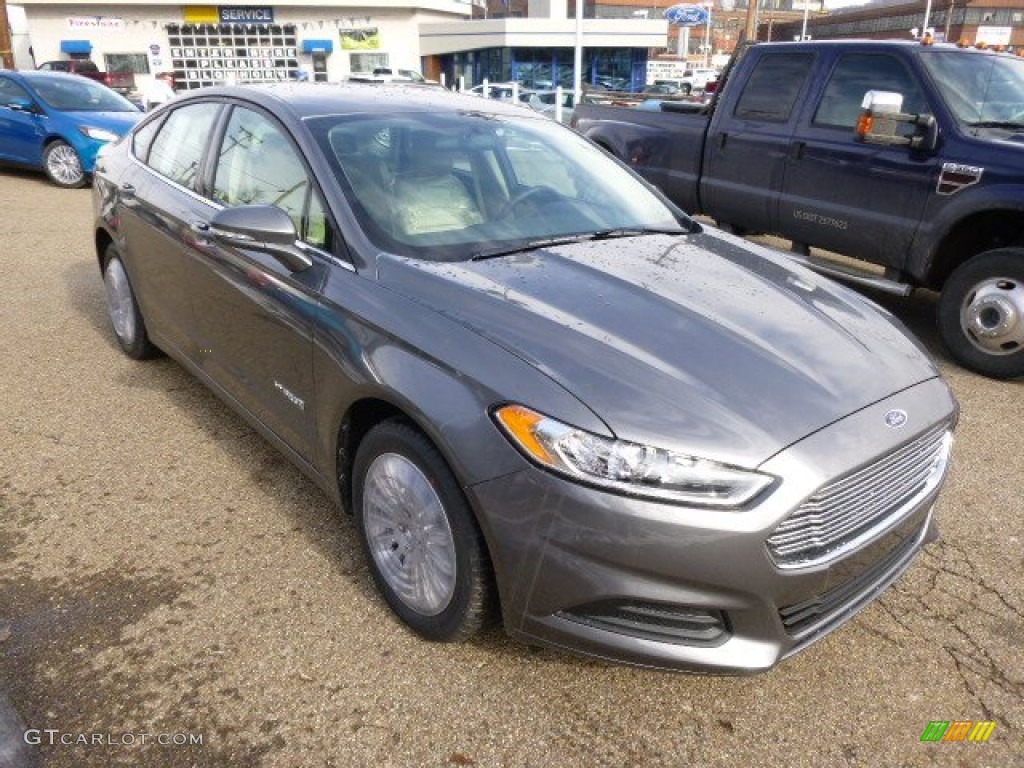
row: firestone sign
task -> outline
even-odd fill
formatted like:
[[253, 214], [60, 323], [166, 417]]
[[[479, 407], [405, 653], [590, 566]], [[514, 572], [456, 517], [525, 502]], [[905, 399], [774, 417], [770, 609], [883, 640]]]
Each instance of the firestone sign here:
[[227, 6], [220, 6], [219, 11], [220, 23], [273, 23], [274, 19], [274, 11], [273, 7]]
[[670, 24], [677, 26], [699, 26], [707, 23], [708, 17], [708, 10], [698, 5], [693, 5], [679, 4], [671, 7], [665, 10], [664, 16]]

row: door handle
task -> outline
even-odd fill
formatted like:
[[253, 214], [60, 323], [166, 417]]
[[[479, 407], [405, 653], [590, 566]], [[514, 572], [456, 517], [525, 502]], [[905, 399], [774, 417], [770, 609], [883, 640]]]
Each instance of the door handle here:
[[206, 248], [210, 246], [211, 242], [210, 238], [211, 230], [209, 223], [204, 221], [193, 221], [188, 225], [191, 233], [191, 240], [193, 245], [202, 248]]
[[119, 191], [121, 198], [127, 200], [134, 199], [136, 195], [136, 189], [134, 185], [127, 183], [120, 186]]
[[806, 144], [802, 141], [796, 141], [791, 145], [790, 154], [791, 159], [796, 160], [801, 160]]

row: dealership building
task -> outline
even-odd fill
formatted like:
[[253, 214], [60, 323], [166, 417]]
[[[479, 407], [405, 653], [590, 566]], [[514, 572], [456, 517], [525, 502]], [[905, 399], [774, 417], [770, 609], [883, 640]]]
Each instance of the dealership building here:
[[[463, 78], [467, 86], [484, 80], [518, 79], [538, 85], [571, 82], [575, 23], [568, 15], [566, 0], [533, 0], [526, 18], [483, 19], [483, 8], [453, 0], [363, 0], [357, 4], [315, 4], [307, 0], [260, 5], [185, 5], [157, 0], [106, 2], [83, 0], [20, 0], [32, 59], [16, 62], [22, 69], [55, 59], [90, 58], [102, 69], [133, 72], [140, 89], [158, 72], [174, 71], [180, 89], [191, 89], [226, 82], [267, 82], [292, 79], [304, 73], [314, 80], [339, 81], [354, 73], [382, 67], [416, 69], [428, 77]], [[584, 24], [584, 81], [611, 75], [642, 83], [648, 49], [665, 47], [668, 28], [664, 19], [589, 19]]]

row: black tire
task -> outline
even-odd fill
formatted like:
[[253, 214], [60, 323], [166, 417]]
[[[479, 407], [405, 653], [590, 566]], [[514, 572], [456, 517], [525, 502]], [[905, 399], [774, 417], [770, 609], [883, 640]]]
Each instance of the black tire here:
[[87, 179], [81, 165], [81, 161], [76, 151], [67, 143], [61, 140], [57, 140], [50, 143], [43, 152], [43, 165], [44, 171], [52, 183], [64, 188], [76, 188], [85, 186]]
[[104, 252], [103, 265], [103, 276], [108, 314], [119, 345], [125, 354], [131, 358], [140, 360], [155, 356], [160, 352], [149, 339], [144, 320], [138, 306], [129, 278], [116, 248], [111, 243]]
[[720, 230], [738, 237], [745, 237], [750, 234], [750, 230], [730, 223], [716, 220], [716, 225]]
[[[470, 509], [455, 478], [439, 451], [424, 435], [402, 419], [391, 419], [376, 426], [364, 437], [357, 451], [353, 471], [353, 508], [357, 529], [374, 581], [387, 603], [399, 618], [422, 637], [438, 642], [459, 642], [475, 634], [489, 617], [493, 603], [492, 573], [485, 543]], [[415, 588], [401, 582], [407, 576], [422, 586], [431, 579], [417, 577], [427, 572], [437, 589], [430, 595], [413, 595]], [[421, 558], [422, 570], [417, 569], [416, 558]], [[454, 575], [447, 570], [454, 564]], [[431, 535], [428, 547], [424, 538]]]
[[691, 84], [687, 83], [682, 83], [680, 89], [683, 95], [687, 96], [691, 95], [693, 89]]
[[957, 268], [943, 287], [938, 306], [938, 325], [941, 337], [954, 359], [966, 368], [991, 378], [1006, 379], [1024, 376], [1024, 248], [1002, 248], [978, 254]]

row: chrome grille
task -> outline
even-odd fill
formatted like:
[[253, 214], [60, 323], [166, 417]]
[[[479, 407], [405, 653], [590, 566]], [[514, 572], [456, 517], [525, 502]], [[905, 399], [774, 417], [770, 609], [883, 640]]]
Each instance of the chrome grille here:
[[782, 567], [807, 566], [827, 561], [871, 538], [874, 533], [907, 513], [928, 496], [940, 483], [945, 473], [952, 439], [946, 425], [941, 425], [877, 461], [820, 489], [777, 527], [767, 540], [768, 548], [776, 563]]

